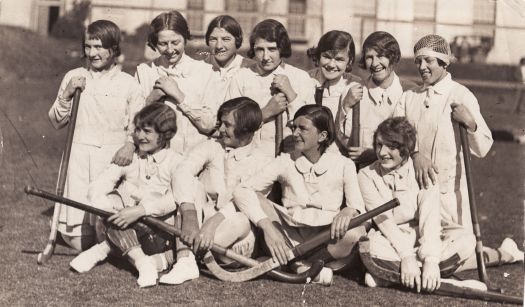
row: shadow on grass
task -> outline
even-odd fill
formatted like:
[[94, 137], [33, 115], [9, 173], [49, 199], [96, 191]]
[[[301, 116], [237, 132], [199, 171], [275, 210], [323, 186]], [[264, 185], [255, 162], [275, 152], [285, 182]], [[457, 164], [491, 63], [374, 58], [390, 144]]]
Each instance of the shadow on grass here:
[[504, 130], [491, 130], [494, 141], [510, 142], [514, 142], [516, 141], [515, 137], [511, 132]]

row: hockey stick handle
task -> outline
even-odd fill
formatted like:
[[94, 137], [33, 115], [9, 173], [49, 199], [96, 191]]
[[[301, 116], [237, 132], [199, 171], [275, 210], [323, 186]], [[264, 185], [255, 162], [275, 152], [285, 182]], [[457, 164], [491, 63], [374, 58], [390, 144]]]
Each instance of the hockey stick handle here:
[[359, 147], [360, 145], [360, 102], [357, 102], [352, 108], [352, 128], [349, 142], [349, 146], [354, 147]]
[[[366, 221], [375, 217], [379, 215], [400, 205], [399, 201], [396, 197], [386, 203], [374, 209], [364, 213], [358, 216], [353, 218], [349, 223], [348, 230], [355, 228], [359, 226]], [[320, 245], [325, 243], [329, 241], [331, 237], [330, 229], [327, 229], [309, 240], [298, 245], [293, 248], [292, 251], [295, 257], [301, 256], [314, 249]]]
[[489, 282], [483, 257], [483, 247], [479, 222], [478, 215], [477, 205], [475, 197], [472, 177], [470, 160], [471, 160], [469, 143], [467, 129], [464, 125], [460, 124], [459, 129], [460, 136], [463, 155], [468, 192], [469, 203], [473, 230], [476, 240], [476, 245], [475, 249], [477, 265], [479, 280], [485, 283]]
[[71, 149], [74, 135], [77, 117], [80, 97], [81, 90], [79, 88], [75, 88], [74, 95], [70, 115], [65, 146], [61, 159], [60, 164], [60, 168], [56, 190], [57, 195], [63, 196], [64, 192], [65, 184], [67, 176], [68, 167], [71, 153]]

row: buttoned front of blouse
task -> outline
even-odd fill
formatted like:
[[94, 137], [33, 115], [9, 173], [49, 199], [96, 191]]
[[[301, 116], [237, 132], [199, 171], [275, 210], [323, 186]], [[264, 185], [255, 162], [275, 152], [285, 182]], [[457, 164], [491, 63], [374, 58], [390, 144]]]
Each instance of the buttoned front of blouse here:
[[[238, 73], [234, 76], [229, 87], [226, 98], [230, 99], [243, 96], [249, 97], [258, 103], [261, 108], [264, 108], [272, 97], [271, 86], [273, 80], [276, 75], [286, 75], [298, 97], [292, 101], [288, 102], [287, 110], [283, 114], [284, 137], [291, 135], [291, 130], [287, 125], [288, 121], [292, 120], [296, 112], [301, 106], [314, 103], [314, 95], [315, 89], [309, 76], [306, 72], [284, 62], [271, 73], [264, 75], [256, 62], [249, 67], [240, 69]], [[261, 144], [261, 148], [272, 157], [274, 153], [275, 131], [275, 122], [272, 120], [262, 125], [264, 126], [256, 133], [255, 140]]]
[[175, 170], [183, 158], [180, 154], [167, 149], [163, 149], [152, 155], [140, 155], [135, 153], [131, 164], [123, 167], [113, 164], [109, 165], [107, 169], [93, 182], [90, 185], [88, 195], [90, 201], [105, 203], [108, 194], [112, 191], [119, 180], [124, 179], [119, 191], [127, 196], [127, 200], [134, 200], [130, 203], [125, 203], [125, 206], [133, 206], [138, 203], [144, 207], [147, 215], [158, 216], [162, 216], [176, 210], [176, 205], [171, 190], [171, 185], [173, 178], [178, 175]]
[[73, 77], [81, 76], [86, 79], [85, 89], [81, 92], [73, 142], [81, 144], [92, 145], [99, 147], [110, 144], [123, 144], [126, 140], [133, 142], [132, 134], [134, 133], [133, 116], [144, 106], [144, 97], [139, 90], [139, 86], [131, 76], [121, 71], [117, 65], [107, 72], [103, 73], [96, 73], [84, 68], [79, 68], [69, 71], [65, 76], [60, 86], [57, 97], [49, 112], [50, 121], [57, 129], [65, 126], [69, 121], [72, 100], [64, 100], [62, 96], [69, 82]]
[[200, 118], [206, 127], [214, 127], [216, 122], [216, 101], [206, 101], [205, 97], [206, 89], [212, 87], [217, 77], [214, 73], [211, 65], [204, 62], [195, 60], [184, 54], [179, 62], [176, 66], [165, 68], [156, 61], [139, 64], [135, 76], [141, 87], [144, 96], [148, 97], [152, 90], [157, 79], [164, 76], [168, 76], [176, 81], [180, 90], [184, 93], [185, 97], [183, 102], [176, 102], [166, 98], [166, 103], [176, 111], [177, 115], [177, 133], [172, 139], [170, 149], [174, 150], [180, 153], [184, 153], [207, 138], [206, 136], [201, 134], [189, 120], [186, 115]]
[[[370, 76], [366, 82], [366, 85], [363, 89], [363, 97], [360, 103], [360, 122], [359, 126], [360, 130], [360, 147], [373, 148], [373, 136], [380, 123], [393, 116], [395, 108], [401, 97], [403, 92], [399, 78], [394, 72], [394, 78], [392, 83], [387, 89], [382, 89], [374, 83]], [[342, 133], [342, 137], [346, 140], [350, 137], [352, 130], [352, 113], [347, 113], [342, 110], [342, 120], [339, 126]], [[382, 98], [385, 94], [386, 99]]]
[[335, 152], [325, 152], [317, 163], [312, 164], [303, 155], [294, 161], [289, 154], [282, 154], [255, 176], [251, 178], [245, 183], [241, 183], [234, 194], [235, 201], [239, 208], [256, 224], [266, 216], [262, 210], [255, 192], [269, 191], [274, 181], [278, 181], [282, 188], [282, 202], [285, 207], [275, 206], [282, 214], [283, 218], [292, 226], [321, 226], [330, 224], [340, 210], [344, 197], [346, 201], [345, 205], [363, 213], [364, 205], [358, 185], [355, 164], [350, 160]]

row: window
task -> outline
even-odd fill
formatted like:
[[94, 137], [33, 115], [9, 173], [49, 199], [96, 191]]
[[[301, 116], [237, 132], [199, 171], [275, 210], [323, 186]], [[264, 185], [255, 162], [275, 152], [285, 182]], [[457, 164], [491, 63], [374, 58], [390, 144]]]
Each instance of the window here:
[[474, 23], [484, 23], [495, 24], [495, 18], [496, 2], [492, 0], [474, 0], [474, 6], [473, 17]]
[[305, 14], [306, 12], [306, 0], [289, 0], [289, 13], [294, 14]]
[[430, 22], [414, 22], [413, 25], [413, 34], [412, 41], [413, 45], [420, 39], [424, 36], [426, 35], [435, 33], [434, 28], [434, 23]]
[[290, 35], [290, 36], [295, 38], [300, 37], [304, 37], [305, 35], [305, 20], [304, 16], [290, 16], [288, 19], [288, 26], [287, 28]]
[[435, 20], [436, 12], [435, 0], [416, 0], [418, 1], [414, 1], [414, 19], [419, 20]]
[[227, 0], [226, 5], [226, 10], [229, 11], [253, 12], [257, 11], [257, 0]]
[[376, 14], [376, 1], [374, 0], [357, 0], [359, 1], [354, 1], [353, 5], [354, 15], [365, 16], [375, 16]]
[[193, 9], [202, 10], [204, 9], [204, 0], [188, 0], [187, 8], [189, 9]]
[[202, 32], [203, 31], [204, 24], [203, 26], [204, 20], [204, 15], [203, 11], [190, 11], [190, 9], [187, 13], [187, 20], [190, 31]]

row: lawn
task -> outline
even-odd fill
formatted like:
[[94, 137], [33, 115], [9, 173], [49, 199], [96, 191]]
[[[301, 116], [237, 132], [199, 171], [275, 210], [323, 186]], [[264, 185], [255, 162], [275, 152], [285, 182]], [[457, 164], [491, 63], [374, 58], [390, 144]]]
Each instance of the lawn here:
[[[277, 305], [306, 306], [323, 305], [390, 306], [425, 305], [431, 306], [452, 305], [487, 306], [485, 302], [409, 293], [393, 289], [372, 289], [365, 287], [359, 270], [338, 275], [331, 287], [312, 285], [291, 285], [263, 279], [238, 284], [222, 282], [208, 275], [180, 286], [160, 286], [141, 290], [135, 285], [136, 276], [131, 268], [115, 259], [97, 267], [87, 274], [79, 275], [69, 270], [68, 265], [74, 254], [73, 250], [58, 245], [55, 256], [44, 266], [36, 265], [36, 255], [45, 245], [49, 229], [48, 221], [52, 213], [52, 203], [23, 194], [23, 187], [29, 183], [49, 191], [54, 191], [61, 150], [66, 132], [53, 130], [47, 119], [47, 112], [54, 99], [62, 75], [54, 72], [59, 69], [55, 66], [52, 73], [42, 73], [39, 78], [13, 77], [0, 84], [0, 164], [2, 171], [0, 178], [0, 241], [2, 245], [0, 252], [0, 306], [50, 305], [54, 306], [87, 305], [91, 306], [114, 305], [120, 306], [169, 304], [174, 305], [201, 305], [266, 306]], [[525, 189], [524, 146], [516, 143], [497, 141], [485, 159], [472, 161], [484, 245], [496, 247], [504, 237], [513, 237], [523, 249], [523, 225]], [[492, 284], [504, 289], [507, 294], [522, 296], [524, 276], [523, 264], [488, 269]], [[524, 118], [508, 110], [495, 107], [494, 102], [498, 95], [481, 92], [478, 96], [484, 114], [491, 127], [520, 126]], [[476, 278], [476, 271], [462, 273], [461, 277]], [[54, 61], [45, 65], [56, 65]]]

